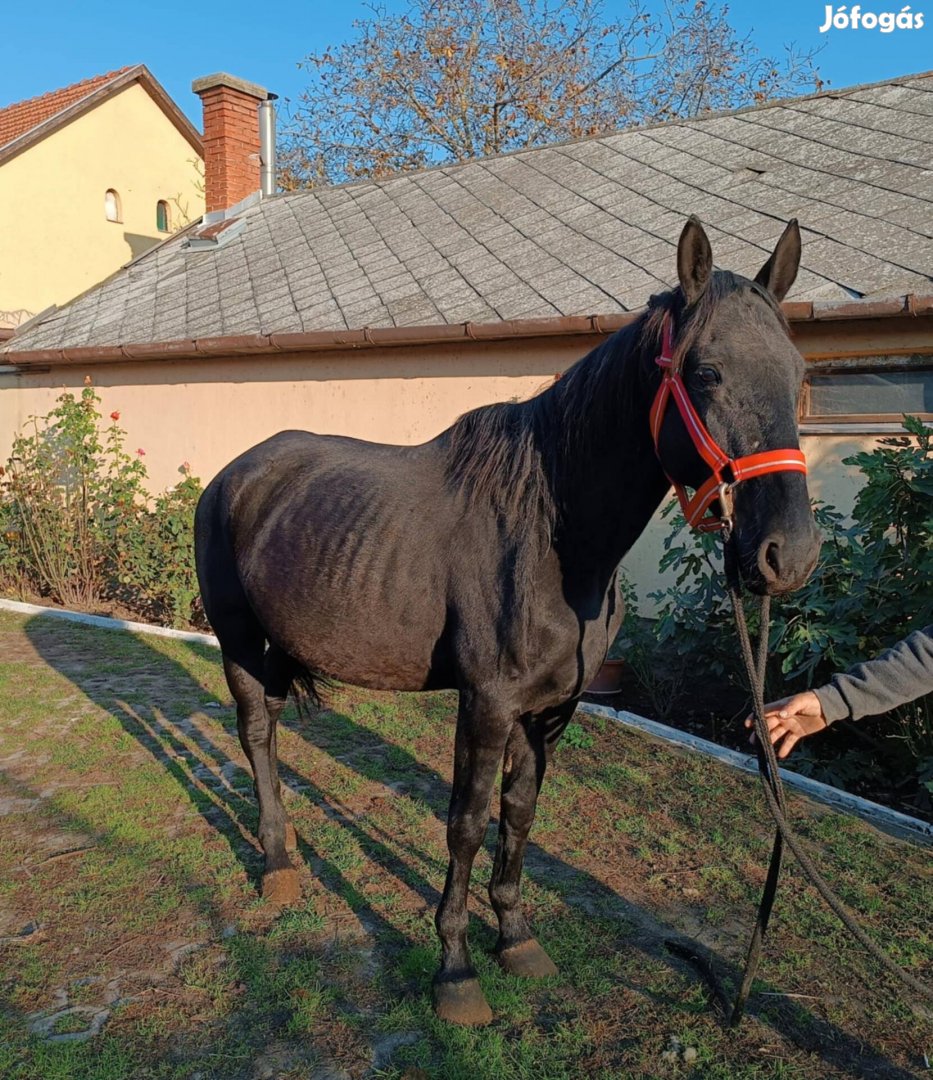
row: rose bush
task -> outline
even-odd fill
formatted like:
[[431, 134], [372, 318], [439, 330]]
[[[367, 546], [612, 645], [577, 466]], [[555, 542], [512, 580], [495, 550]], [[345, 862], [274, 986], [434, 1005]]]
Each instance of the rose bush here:
[[202, 487], [187, 466], [182, 468], [182, 481], [153, 499], [148, 493], [142, 447], [133, 456], [124, 449], [126, 432], [118, 426], [120, 411], [110, 412], [110, 425], [105, 428], [99, 411], [100, 399], [89, 384], [78, 395], [62, 392], [49, 415], [32, 418], [17, 436], [6, 468], [0, 472], [0, 586], [20, 597], [31, 593], [68, 606], [92, 609], [117, 600], [143, 618], [182, 626], [198, 621], [199, 605], [193, 554], [193, 513]]

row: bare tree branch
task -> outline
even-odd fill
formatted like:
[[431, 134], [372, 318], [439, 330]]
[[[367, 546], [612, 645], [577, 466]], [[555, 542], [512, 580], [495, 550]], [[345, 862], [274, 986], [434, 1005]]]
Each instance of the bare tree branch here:
[[736, 107], [820, 86], [814, 54], [789, 45], [781, 59], [761, 54], [750, 39], [734, 32], [725, 6], [705, 0], [667, 0], [662, 10], [649, 12], [638, 0], [631, 0], [622, 16], [610, 22], [602, 0], [430, 0], [416, 0], [400, 15], [370, 5], [370, 16], [354, 24], [355, 38], [302, 61], [310, 79], [306, 90], [287, 106], [282, 153], [282, 184], [288, 188], [372, 177], [613, 130], [628, 126]]

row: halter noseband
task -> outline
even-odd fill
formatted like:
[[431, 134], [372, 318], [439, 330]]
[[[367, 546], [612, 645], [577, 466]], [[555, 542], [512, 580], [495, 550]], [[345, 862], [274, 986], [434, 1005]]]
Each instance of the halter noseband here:
[[[732, 489], [741, 481], [780, 471], [794, 471], [807, 474], [806, 459], [801, 451], [796, 449], [771, 450], [732, 459], [715, 442], [694, 407], [680, 374], [673, 369], [671, 315], [666, 313], [663, 324], [662, 351], [655, 361], [664, 373], [650, 411], [650, 426], [656, 452], [660, 461], [659, 441], [662, 424], [669, 401], [672, 397], [696, 450], [709, 467], [712, 475], [690, 497], [683, 486], [668, 476], [677, 496], [687, 523], [701, 532], [725, 531], [727, 536], [731, 532], [733, 521]], [[711, 514], [711, 506], [718, 499], [722, 517]]]

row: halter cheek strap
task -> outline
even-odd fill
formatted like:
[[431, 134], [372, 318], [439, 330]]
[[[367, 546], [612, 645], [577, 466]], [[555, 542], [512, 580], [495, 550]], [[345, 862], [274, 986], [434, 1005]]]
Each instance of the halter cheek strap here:
[[[671, 316], [667, 314], [663, 324], [662, 350], [655, 362], [663, 371], [662, 379], [650, 411], [650, 428], [656, 452], [660, 461], [659, 442], [662, 425], [669, 403], [673, 400], [694, 446], [711, 471], [710, 477], [690, 497], [683, 486], [668, 476], [679, 500], [685, 518], [689, 525], [703, 532], [732, 530], [732, 490], [739, 482], [775, 472], [788, 471], [807, 473], [806, 459], [800, 450], [792, 448], [766, 451], [732, 459], [715, 442], [693, 405], [680, 374], [673, 369]], [[719, 500], [722, 517], [711, 514], [711, 505]]]

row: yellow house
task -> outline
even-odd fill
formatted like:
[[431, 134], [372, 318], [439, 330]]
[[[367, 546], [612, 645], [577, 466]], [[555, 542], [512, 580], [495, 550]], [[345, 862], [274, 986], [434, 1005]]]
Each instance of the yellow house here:
[[0, 327], [14, 327], [54, 305], [62, 305], [104, 279], [184, 225], [203, 215], [204, 208], [202, 143], [199, 134], [144, 65], [134, 65], [0, 109]]

